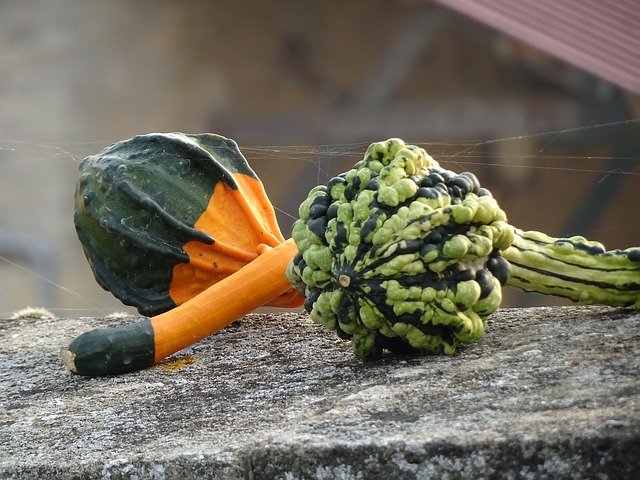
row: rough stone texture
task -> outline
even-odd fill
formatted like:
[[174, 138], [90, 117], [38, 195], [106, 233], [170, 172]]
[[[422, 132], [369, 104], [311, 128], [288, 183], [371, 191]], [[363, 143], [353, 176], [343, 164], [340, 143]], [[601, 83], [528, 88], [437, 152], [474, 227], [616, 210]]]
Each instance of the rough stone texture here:
[[500, 478], [634, 478], [640, 468], [640, 315], [634, 311], [576, 307], [502, 310], [491, 318], [486, 338], [452, 357], [434, 356], [390, 357], [364, 364], [352, 355], [347, 344], [299, 314], [252, 315], [175, 357], [173, 362], [121, 377], [92, 379], [68, 375], [58, 357], [59, 348], [83, 331], [94, 326], [121, 323], [132, 319], [24, 319], [0, 321], [0, 478], [180, 479], [185, 478], [237, 479]]

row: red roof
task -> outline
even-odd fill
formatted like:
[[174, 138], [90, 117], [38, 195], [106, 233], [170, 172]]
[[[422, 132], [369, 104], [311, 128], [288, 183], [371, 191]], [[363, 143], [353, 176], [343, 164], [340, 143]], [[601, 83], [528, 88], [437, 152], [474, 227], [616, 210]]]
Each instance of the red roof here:
[[630, 91], [640, 95], [640, 0], [434, 0], [439, 3], [497, 29], [507, 34]]

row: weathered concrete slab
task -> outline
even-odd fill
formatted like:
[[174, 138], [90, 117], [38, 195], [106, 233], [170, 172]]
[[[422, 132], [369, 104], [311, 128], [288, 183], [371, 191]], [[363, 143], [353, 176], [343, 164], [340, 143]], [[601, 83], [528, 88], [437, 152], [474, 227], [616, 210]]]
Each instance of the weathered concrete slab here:
[[80, 332], [98, 325], [123, 323], [123, 319], [0, 320], [0, 478], [180, 479], [185, 478], [239, 479], [502, 478], [635, 478], [640, 469], [640, 315], [634, 311], [578, 307], [505, 310], [493, 316], [485, 339], [453, 356], [390, 357], [366, 364], [354, 358], [346, 344], [300, 315], [253, 315], [183, 353], [174, 362], [122, 377], [93, 379], [68, 375], [58, 357], [58, 350]]

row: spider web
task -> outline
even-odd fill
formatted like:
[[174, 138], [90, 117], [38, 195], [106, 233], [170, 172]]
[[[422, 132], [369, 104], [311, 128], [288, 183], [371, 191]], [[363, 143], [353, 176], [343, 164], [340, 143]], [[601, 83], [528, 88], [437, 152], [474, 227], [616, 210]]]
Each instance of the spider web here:
[[[624, 179], [636, 189], [640, 172], [640, 155], [615, 154], [596, 152], [592, 155], [566, 154], [554, 147], [575, 136], [594, 136], [640, 127], [640, 117], [628, 120], [590, 125], [546, 132], [476, 141], [423, 142], [407, 139], [407, 143], [418, 145], [424, 148], [444, 167], [457, 171], [471, 170], [483, 180], [504, 171], [517, 178], [519, 170], [529, 175], [548, 171], [570, 184], [577, 176], [589, 174], [593, 184], [605, 182], [613, 176]], [[285, 173], [283, 183], [271, 185], [265, 182], [265, 186], [283, 225], [289, 226], [297, 217], [296, 205], [305, 197], [293, 198], [276, 194], [290, 179], [288, 172], [296, 169], [307, 176], [306, 180], [312, 184], [321, 184], [359, 161], [370, 142], [358, 142], [339, 144], [241, 146], [241, 150], [258, 173], [271, 170]], [[13, 169], [27, 173], [52, 164], [69, 171], [67, 180], [53, 188], [54, 196], [71, 197], [74, 188], [76, 167], [84, 157], [96, 153], [113, 141], [103, 140], [61, 144], [32, 142], [17, 140], [0, 140], [0, 185], [3, 201], [10, 199], [16, 186], [3, 183], [3, 172]], [[48, 305], [40, 305], [35, 296], [33, 302], [54, 312], [59, 315], [104, 315], [114, 310], [114, 304], [104, 300], [100, 287], [96, 284], [81, 290], [47, 272], [36, 269], [19, 255], [0, 254], [0, 283], [20, 276], [28, 278], [35, 290], [44, 284], [56, 292], [56, 301]], [[638, 230], [638, 220], [622, 221], [615, 229], [620, 234]], [[509, 147], [524, 142], [535, 145], [535, 149], [520, 154], [517, 148]], [[2, 311], [4, 298], [0, 295], [0, 318], [8, 318], [12, 311]], [[69, 237], [74, 225], [71, 220], [62, 228]], [[17, 205], [18, 215], [28, 211], [25, 205]], [[504, 209], [509, 211], [508, 199], [499, 199]], [[79, 243], [69, 247], [79, 251]], [[29, 209], [37, 209], [38, 205], [30, 205]], [[595, 229], [590, 234], [603, 233]], [[84, 269], [90, 270], [85, 261]], [[570, 204], [575, 199], [568, 198]]]

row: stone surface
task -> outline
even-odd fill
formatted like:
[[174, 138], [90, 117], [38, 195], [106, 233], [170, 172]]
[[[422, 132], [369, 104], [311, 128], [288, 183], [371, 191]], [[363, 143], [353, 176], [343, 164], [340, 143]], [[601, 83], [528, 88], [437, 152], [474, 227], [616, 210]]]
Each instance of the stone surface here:
[[485, 339], [451, 357], [435, 356], [388, 357], [364, 364], [351, 354], [349, 345], [297, 313], [251, 315], [161, 365], [127, 376], [93, 379], [68, 375], [58, 356], [59, 349], [86, 328], [130, 322], [131, 318], [19, 319], [0, 321], [0, 478], [178, 479], [183, 478], [239, 479], [500, 478], [634, 478], [640, 468], [640, 315], [636, 311], [576, 307], [503, 310], [491, 317]]

